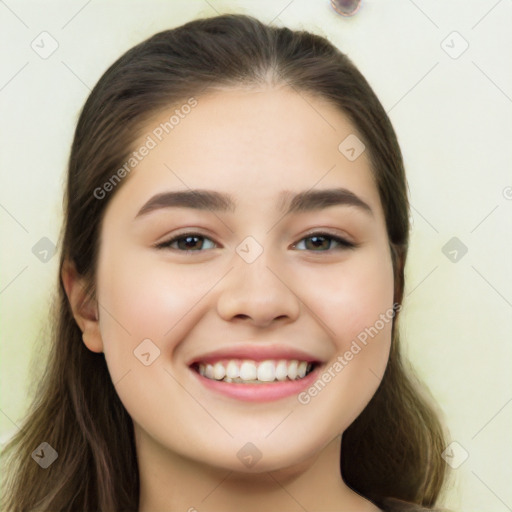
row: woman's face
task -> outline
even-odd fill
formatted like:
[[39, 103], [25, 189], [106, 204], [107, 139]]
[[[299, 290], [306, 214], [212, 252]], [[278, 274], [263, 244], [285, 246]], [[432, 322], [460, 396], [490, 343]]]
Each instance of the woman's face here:
[[115, 387], [135, 426], [138, 449], [152, 449], [235, 471], [266, 471], [289, 467], [313, 456], [347, 428], [362, 411], [378, 387], [387, 362], [391, 337], [393, 294], [393, 272], [383, 213], [367, 156], [346, 117], [322, 100], [281, 87], [262, 90], [224, 90], [198, 98], [195, 107], [181, 109], [178, 123], [164, 125], [175, 112], [174, 108], [151, 121], [139, 142], [138, 162], [108, 205], [102, 226], [97, 278], [99, 334], [87, 344], [103, 349]]

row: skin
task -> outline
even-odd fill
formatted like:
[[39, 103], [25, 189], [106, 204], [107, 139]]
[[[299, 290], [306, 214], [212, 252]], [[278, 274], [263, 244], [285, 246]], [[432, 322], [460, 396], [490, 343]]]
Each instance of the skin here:
[[[171, 510], [216, 512], [276, 510], [285, 511], [375, 511], [379, 509], [345, 485], [339, 471], [341, 435], [365, 407], [380, 383], [388, 358], [391, 339], [391, 321], [305, 406], [294, 395], [271, 402], [249, 403], [220, 395], [203, 387], [186, 364], [193, 357], [243, 342], [266, 346], [276, 343], [306, 350], [331, 366], [365, 328], [370, 326], [393, 305], [393, 272], [382, 207], [365, 152], [352, 163], [337, 149], [341, 141], [357, 131], [340, 111], [323, 100], [279, 86], [258, 89], [222, 90], [198, 98], [198, 105], [143, 159], [119, 187], [106, 210], [101, 229], [101, 241], [96, 280], [97, 303], [83, 304], [83, 282], [69, 263], [64, 269], [62, 278], [88, 349], [104, 353], [115, 388], [134, 422], [141, 486], [139, 512]], [[156, 193], [190, 189], [207, 189], [230, 193], [238, 203], [235, 211], [217, 212], [165, 207], [134, 219], [141, 206]], [[372, 208], [371, 214], [353, 206], [343, 205], [283, 216], [278, 193], [284, 190], [295, 192], [339, 187], [352, 191]], [[184, 252], [177, 248], [157, 249], [153, 246], [189, 231], [205, 236], [206, 249]], [[334, 241], [317, 251], [303, 240], [314, 231], [325, 231], [359, 244], [355, 249], [340, 248]], [[237, 254], [236, 247], [249, 235], [261, 245], [263, 253], [250, 265]], [[132, 353], [148, 337], [161, 352], [151, 365], [145, 366]], [[263, 455], [250, 469], [236, 455], [250, 441]], [[151, 120], [141, 141], [173, 113], [174, 107]]]

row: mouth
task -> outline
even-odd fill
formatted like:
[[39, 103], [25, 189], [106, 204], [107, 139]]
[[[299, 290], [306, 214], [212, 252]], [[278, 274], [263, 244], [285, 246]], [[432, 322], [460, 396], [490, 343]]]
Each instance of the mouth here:
[[314, 383], [319, 377], [323, 364], [319, 361], [303, 359], [284, 359], [282, 354], [280, 359], [266, 359], [257, 360], [248, 358], [245, 354], [243, 358], [210, 358], [206, 360], [197, 360], [188, 366], [203, 389], [214, 396], [221, 396], [240, 401], [265, 403], [296, 396]]
[[243, 359], [225, 359], [214, 362], [208, 362], [202, 361], [196, 362], [191, 365], [191, 369], [203, 377], [210, 380], [219, 382], [250, 385], [261, 385], [265, 384], [299, 380], [303, 379], [311, 373], [317, 367], [318, 363], [311, 361], [292, 359], [293, 360], [281, 359], [269, 359], [261, 361]]

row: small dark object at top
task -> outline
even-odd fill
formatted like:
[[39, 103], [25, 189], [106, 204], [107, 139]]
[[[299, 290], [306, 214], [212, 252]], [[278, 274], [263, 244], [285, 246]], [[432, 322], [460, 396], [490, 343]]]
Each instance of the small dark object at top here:
[[361, 0], [331, 0], [331, 4], [334, 10], [338, 13], [344, 16], [352, 16], [356, 14], [359, 9], [361, 4]]

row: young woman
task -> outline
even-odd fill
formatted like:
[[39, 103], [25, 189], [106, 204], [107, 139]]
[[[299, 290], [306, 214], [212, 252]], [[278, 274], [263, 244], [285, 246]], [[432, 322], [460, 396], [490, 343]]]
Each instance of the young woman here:
[[436, 505], [445, 477], [443, 432], [435, 411], [406, 370], [400, 354], [397, 322], [402, 300], [409, 227], [408, 198], [401, 154], [391, 123], [371, 88], [349, 59], [321, 36], [264, 25], [250, 16], [228, 15], [194, 21], [154, 36], [128, 51], [106, 71], [88, 98], [79, 119], [69, 161], [56, 319], [50, 361], [27, 420], [7, 448], [11, 460], [3, 511], [246, 511], [277, 510], [339, 511], [418, 510]]

